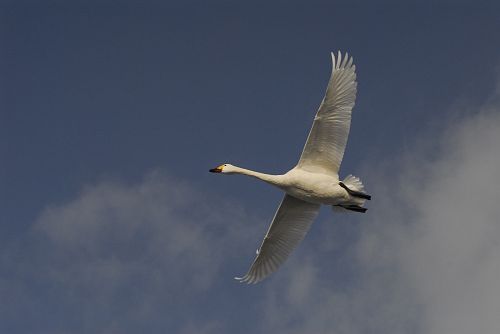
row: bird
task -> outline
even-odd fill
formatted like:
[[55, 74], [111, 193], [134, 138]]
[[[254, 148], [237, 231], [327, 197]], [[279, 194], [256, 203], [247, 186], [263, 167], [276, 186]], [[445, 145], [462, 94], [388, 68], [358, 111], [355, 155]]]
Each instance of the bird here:
[[371, 196], [364, 191], [364, 186], [359, 178], [350, 174], [340, 182], [339, 170], [343, 157], [350, 129], [351, 115], [354, 106], [357, 91], [356, 70], [352, 57], [346, 52], [343, 57], [339, 50], [337, 56], [331, 52], [332, 69], [325, 95], [317, 111], [307, 139], [297, 165], [283, 175], [265, 174], [225, 163], [209, 170], [213, 173], [247, 175], [277, 187], [284, 192], [284, 196], [278, 208], [248, 272], [242, 277], [234, 277], [238, 281], [250, 284], [258, 283], [276, 271], [304, 238], [317, 215], [322, 205], [328, 205], [335, 211], [366, 213], [367, 209], [363, 206], [366, 200], [371, 200]]

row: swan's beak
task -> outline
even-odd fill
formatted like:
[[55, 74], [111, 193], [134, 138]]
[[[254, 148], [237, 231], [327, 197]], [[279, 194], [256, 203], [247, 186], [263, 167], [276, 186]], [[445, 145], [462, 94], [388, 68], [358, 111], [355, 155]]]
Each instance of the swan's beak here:
[[223, 165], [221, 165], [217, 167], [209, 170], [209, 172], [214, 173], [221, 173], [223, 169]]

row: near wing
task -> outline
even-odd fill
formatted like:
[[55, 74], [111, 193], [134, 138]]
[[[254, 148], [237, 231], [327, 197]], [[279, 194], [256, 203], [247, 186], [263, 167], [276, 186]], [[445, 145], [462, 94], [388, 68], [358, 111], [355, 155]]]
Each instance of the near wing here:
[[293, 250], [302, 240], [307, 233], [320, 208], [320, 204], [314, 204], [303, 201], [288, 195], [285, 195], [275, 215], [261, 246], [257, 252], [257, 256], [248, 272], [243, 278], [235, 278], [241, 282], [252, 283], [257, 283], [278, 269], [278, 268], [287, 258]]
[[346, 54], [343, 59], [339, 50], [337, 60], [332, 52], [332, 57], [333, 67], [331, 77], [323, 100], [316, 115], [310, 132], [297, 167], [308, 171], [322, 173], [331, 175], [333, 173], [337, 174], [341, 163], [346, 145], [350, 127], [351, 113], [355, 103], [356, 91], [357, 84], [356, 79], [355, 66], [352, 59]]

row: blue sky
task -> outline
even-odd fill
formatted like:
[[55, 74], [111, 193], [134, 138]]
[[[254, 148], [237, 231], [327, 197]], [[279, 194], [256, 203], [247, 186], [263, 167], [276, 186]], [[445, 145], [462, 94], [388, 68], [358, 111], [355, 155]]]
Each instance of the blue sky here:
[[[165, 333], [275, 332], [280, 333], [442, 333], [499, 332], [488, 310], [500, 308], [493, 292], [500, 290], [493, 277], [498, 275], [500, 249], [491, 236], [498, 236], [498, 191], [491, 185], [500, 165], [497, 154], [499, 117], [500, 6], [492, 4], [343, 4], [339, 2], [279, 2], [238, 5], [227, 2], [172, 4], [149, 1], [115, 3], [3, 2], [0, 6], [0, 241], [0, 298], [0, 331], [12, 333]], [[281, 198], [280, 192], [254, 180], [209, 174], [207, 170], [224, 161], [264, 172], [283, 173], [295, 165], [327, 83], [331, 66], [329, 51], [348, 51], [356, 62], [359, 86], [352, 126], [341, 175], [358, 174], [374, 198], [366, 215], [335, 215], [325, 208], [305, 240], [282, 269], [260, 285], [248, 287], [231, 280], [246, 271]], [[469, 300], [474, 307], [456, 307]]]

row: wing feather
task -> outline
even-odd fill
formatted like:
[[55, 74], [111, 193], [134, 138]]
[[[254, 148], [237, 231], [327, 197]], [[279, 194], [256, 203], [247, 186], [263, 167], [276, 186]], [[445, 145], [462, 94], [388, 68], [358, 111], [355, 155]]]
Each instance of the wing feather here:
[[251, 267], [245, 276], [235, 279], [248, 283], [257, 283], [278, 269], [285, 261], [290, 254], [303, 239], [307, 233], [319, 210], [320, 205], [306, 202], [293, 197], [289, 195], [285, 195], [278, 209], [259, 249], [256, 257]]
[[351, 115], [355, 102], [357, 86], [356, 77], [355, 66], [352, 58], [346, 53], [343, 59], [339, 50], [337, 60], [332, 52], [332, 73], [328, 85], [325, 96], [318, 110], [297, 167], [308, 171], [327, 174], [338, 173], [345, 149], [350, 128]]

